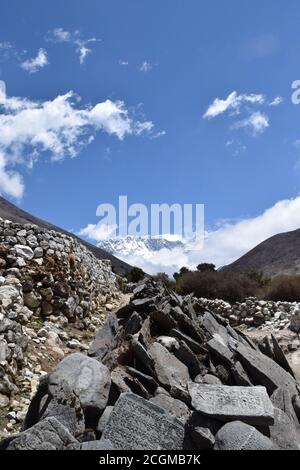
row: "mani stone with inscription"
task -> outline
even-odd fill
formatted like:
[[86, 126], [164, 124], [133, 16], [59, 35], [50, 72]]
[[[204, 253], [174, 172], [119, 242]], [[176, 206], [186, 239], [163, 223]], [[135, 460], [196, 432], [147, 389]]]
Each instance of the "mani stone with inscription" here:
[[177, 420], [170, 417], [162, 408], [132, 393], [122, 393], [114, 407], [103, 433], [102, 438], [111, 443], [114, 449], [119, 450], [179, 450], [183, 448], [184, 436], [184, 426]]
[[259, 386], [251, 387], [233, 386], [213, 385], [189, 383], [188, 387], [192, 402], [192, 405], [195, 410], [205, 415], [213, 417], [221, 421], [228, 422], [228, 421], [239, 420], [252, 425], [269, 425], [274, 423], [274, 408], [267, 394], [265, 387]]

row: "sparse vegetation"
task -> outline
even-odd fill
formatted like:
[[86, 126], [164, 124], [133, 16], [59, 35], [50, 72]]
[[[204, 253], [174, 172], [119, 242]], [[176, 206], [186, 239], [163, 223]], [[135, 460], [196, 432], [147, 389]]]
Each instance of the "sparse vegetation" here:
[[180, 277], [181, 277], [185, 274], [190, 272], [190, 270], [188, 268], [184, 267], [182, 267], [179, 272], [175, 272], [173, 275], [174, 278], [176, 282], [178, 281]]
[[289, 275], [284, 275], [273, 278], [266, 287], [265, 292], [265, 298], [269, 300], [278, 301], [300, 302], [300, 276], [298, 275], [293, 276]]
[[247, 297], [253, 296], [265, 300], [295, 302], [300, 302], [300, 276], [283, 275], [270, 279], [264, 276], [262, 272], [252, 271], [244, 273], [239, 273], [227, 271], [216, 271], [214, 265], [209, 263], [203, 263], [197, 266], [197, 271], [192, 271], [185, 267], [182, 268], [172, 276], [176, 279], [175, 288], [180, 295], [186, 295], [192, 293], [198, 298], [219, 299], [232, 303], [242, 301]]
[[158, 281], [158, 280], [162, 281], [163, 284], [167, 287], [171, 288], [175, 288], [175, 282], [171, 279], [170, 278], [166, 273], [162, 272], [160, 273], [159, 273], [155, 276], [153, 278]]
[[133, 267], [126, 275], [128, 282], [136, 283], [142, 280], [145, 276], [145, 272], [141, 269], [137, 267]]
[[262, 288], [266, 288], [270, 282], [270, 279], [266, 278], [262, 272], [258, 271], [250, 271], [245, 273], [247, 277], [256, 282]]
[[120, 276], [116, 276], [116, 278], [120, 291], [124, 293], [125, 291], [125, 283], [124, 279]]
[[241, 301], [247, 297], [256, 295], [259, 287], [258, 283], [248, 277], [244, 274], [233, 273], [229, 272], [203, 272], [195, 271], [186, 273], [179, 277], [176, 284], [177, 291], [182, 295], [186, 295], [192, 293], [197, 297], [202, 297], [210, 299], [221, 299], [230, 302], [234, 302]]

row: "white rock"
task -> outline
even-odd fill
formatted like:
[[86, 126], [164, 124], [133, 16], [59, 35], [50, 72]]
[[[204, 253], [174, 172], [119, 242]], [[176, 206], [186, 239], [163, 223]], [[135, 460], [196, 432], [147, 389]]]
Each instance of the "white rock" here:
[[14, 249], [15, 249], [17, 256], [27, 259], [32, 259], [34, 255], [33, 251], [30, 247], [23, 245], [15, 245]]

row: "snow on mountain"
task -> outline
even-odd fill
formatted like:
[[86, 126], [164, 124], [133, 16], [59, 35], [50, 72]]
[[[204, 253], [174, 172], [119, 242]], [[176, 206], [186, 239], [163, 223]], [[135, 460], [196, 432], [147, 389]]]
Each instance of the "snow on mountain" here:
[[160, 237], [155, 238], [147, 237], [139, 237], [128, 236], [121, 238], [112, 238], [98, 242], [98, 247], [100, 247], [106, 251], [114, 255], [118, 254], [122, 258], [129, 256], [135, 256], [148, 257], [151, 253], [155, 252], [159, 252], [161, 250], [168, 250], [170, 251], [176, 248], [184, 250], [185, 246], [183, 242], [179, 240], [170, 240], [166, 238]]

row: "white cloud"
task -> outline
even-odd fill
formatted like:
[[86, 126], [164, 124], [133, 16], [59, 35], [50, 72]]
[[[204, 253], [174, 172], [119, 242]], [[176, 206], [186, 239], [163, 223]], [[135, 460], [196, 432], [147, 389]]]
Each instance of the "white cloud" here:
[[0, 80], [0, 99], [1, 101], [1, 97], [6, 96], [6, 85], [4, 81]]
[[151, 136], [151, 139], [157, 139], [166, 135], [168, 133], [164, 130], [157, 132]]
[[52, 32], [54, 38], [59, 42], [67, 42], [71, 41], [72, 37], [71, 33], [67, 31], [65, 31], [61, 28], [55, 28]]
[[233, 91], [233, 92], [229, 94], [227, 98], [223, 100], [223, 99], [216, 98], [214, 101], [209, 107], [203, 116], [204, 119], [211, 119], [224, 113], [229, 110], [233, 110], [238, 114], [242, 105], [246, 103], [252, 104], [262, 104], [266, 101], [264, 95], [260, 94], [244, 94], [238, 95], [237, 91]]
[[40, 48], [36, 57], [27, 60], [21, 63], [21, 67], [25, 70], [31, 74], [31, 73], [35, 73], [37, 72], [44, 67], [49, 64], [47, 53], [45, 49]]
[[17, 97], [8, 98], [3, 83], [0, 87], [0, 152], [2, 156], [0, 167], [1, 175], [6, 174], [6, 182], [2, 176], [0, 182], [0, 190], [8, 194], [21, 196], [22, 190], [21, 177], [17, 172], [12, 173], [16, 165], [22, 165], [32, 166], [42, 153], [46, 153], [54, 160], [62, 159], [67, 156], [72, 157], [76, 156], [83, 147], [92, 141], [96, 133], [103, 132], [123, 140], [126, 135], [140, 135], [144, 133], [151, 134], [154, 124], [150, 121], [140, 122], [133, 119], [122, 101], [115, 101], [107, 100], [94, 106], [78, 107], [78, 100], [72, 91], [51, 100], [40, 102]]
[[102, 41], [94, 37], [86, 39], [82, 39], [78, 30], [71, 32], [64, 30], [61, 28], [56, 28], [48, 33], [48, 40], [58, 43], [67, 43], [71, 44], [75, 46], [75, 50], [79, 57], [80, 64], [84, 63], [86, 58], [92, 51], [90, 47], [88, 47], [89, 44]]
[[[217, 230], [207, 233], [202, 252], [199, 257], [195, 255], [195, 261], [192, 265], [205, 260], [214, 262], [218, 267], [229, 264], [237, 259], [263, 241], [268, 238], [279, 233], [295, 230], [300, 227], [300, 196], [293, 199], [288, 199], [280, 201], [256, 217], [246, 219], [233, 223], [226, 223]], [[193, 261], [193, 255], [190, 260]]]
[[119, 65], [124, 66], [128, 66], [129, 64], [130, 63], [126, 60], [119, 60]]
[[277, 106], [283, 103], [284, 99], [282, 97], [278, 96], [274, 98], [269, 104], [269, 106]]
[[144, 61], [139, 68], [139, 71], [142, 72], [146, 73], [152, 70], [152, 64], [147, 61]]
[[117, 225], [104, 225], [100, 223], [96, 224], [88, 224], [85, 228], [81, 229], [78, 233], [79, 236], [83, 236], [95, 241], [98, 242], [111, 238], [114, 234], [117, 228]]
[[1, 193], [6, 193], [12, 195], [14, 198], [19, 199], [22, 197], [24, 190], [24, 186], [23, 181], [21, 175], [16, 172], [12, 170], [8, 170], [6, 167], [6, 160], [4, 154], [0, 151], [0, 189]]
[[[270, 237], [279, 233], [298, 229], [300, 226], [300, 196], [293, 199], [281, 200], [258, 216], [244, 219], [231, 223], [226, 221], [219, 224], [217, 229], [206, 233], [203, 247], [199, 247], [191, 241], [186, 242], [184, 249], [177, 247], [171, 250], [165, 249], [155, 252], [145, 252], [142, 257], [133, 255], [123, 256], [122, 259], [130, 264], [142, 267], [146, 272], [155, 274], [160, 271], [164, 271], [171, 275], [181, 267], [186, 266], [194, 269], [200, 262], [212, 262], [218, 267], [224, 266], [236, 260], [260, 243]], [[102, 240], [102, 233], [97, 232], [98, 225], [87, 225], [89, 226], [81, 231], [81, 235], [86, 236], [93, 240], [98, 241]]]
[[283, 102], [283, 98], [279, 96], [268, 102], [264, 94], [238, 94], [235, 90], [224, 99], [216, 98], [206, 111], [202, 117], [209, 120], [221, 115], [226, 114], [229, 118], [231, 122], [229, 128], [230, 130], [243, 129], [248, 129], [254, 137], [263, 133], [270, 125], [270, 120], [269, 113], [266, 112], [266, 109], [274, 108], [279, 106]]
[[233, 125], [233, 128], [237, 129], [242, 128], [247, 128], [251, 131], [254, 136], [258, 135], [264, 132], [269, 126], [269, 117], [265, 114], [258, 111], [253, 113], [247, 118], [243, 120], [239, 121]]

